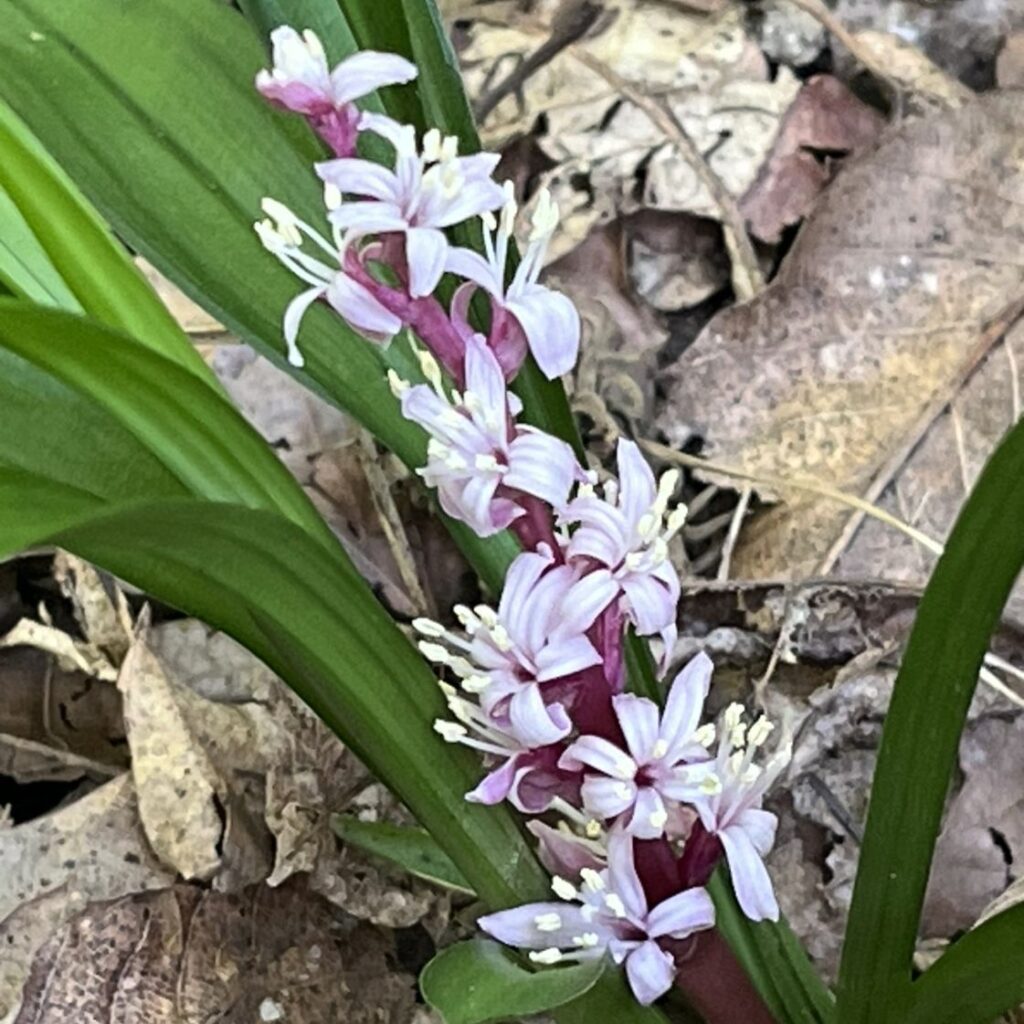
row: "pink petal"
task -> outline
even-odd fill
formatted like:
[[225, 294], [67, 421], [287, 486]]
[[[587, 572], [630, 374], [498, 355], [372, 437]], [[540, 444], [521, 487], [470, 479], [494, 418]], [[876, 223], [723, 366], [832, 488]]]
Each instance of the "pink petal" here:
[[653, 701], [630, 694], [622, 694], [613, 698], [613, 706], [632, 758], [639, 764], [649, 763], [653, 759], [652, 751], [659, 738], [659, 708]]
[[447, 254], [445, 270], [474, 283], [499, 299], [504, 297], [504, 285], [496, 268], [482, 256], [474, 251], [459, 247], [450, 247]]
[[402, 328], [402, 321], [393, 313], [381, 304], [368, 289], [347, 275], [336, 274], [327, 290], [327, 301], [353, 328], [375, 340], [388, 340]]
[[621, 583], [628, 605], [628, 610], [639, 634], [646, 636], [658, 633], [675, 622], [676, 604], [668, 590], [651, 576], [638, 573], [632, 573], [622, 578]]
[[534, 660], [537, 670], [537, 680], [543, 682], [564, 677], [601, 663], [603, 659], [601, 655], [590, 641], [583, 635], [552, 641], [544, 646]]
[[651, 786], [640, 786], [637, 791], [637, 795], [632, 814], [626, 829], [630, 834], [638, 839], [651, 840], [660, 838], [664, 833], [667, 816], [666, 808], [658, 791]]
[[654, 908], [647, 917], [647, 930], [651, 938], [669, 936], [680, 939], [685, 938], [698, 931], [713, 927], [715, 922], [715, 911], [713, 903], [707, 891], [701, 887], [685, 890], [667, 899]]
[[[598, 922], [588, 923], [583, 917], [581, 905], [564, 902], [544, 902], [530, 904], [481, 917], [476, 922], [481, 929], [499, 941], [514, 947], [524, 949], [541, 949], [551, 947], [573, 947], [573, 937], [588, 932], [596, 932], [600, 935], [602, 930]], [[542, 930], [537, 927], [537, 919], [548, 915], [557, 915], [561, 922], [561, 927], [553, 930]]]
[[578, 464], [574, 453], [568, 444], [544, 432], [523, 427], [518, 432], [509, 449], [509, 469], [504, 481], [507, 486], [538, 497], [557, 509], [564, 506], [573, 483], [577, 477]]
[[397, 177], [391, 170], [377, 163], [359, 158], [339, 158], [316, 163], [314, 167], [321, 180], [334, 186], [342, 192], [347, 194], [397, 204], [401, 201]]
[[718, 833], [728, 864], [733, 887], [740, 906], [746, 916], [753, 921], [768, 920], [775, 921], [779, 920], [779, 909], [767, 870], [751, 839], [742, 827], [731, 826]]
[[557, 874], [568, 879], [576, 879], [584, 868], [599, 870], [604, 865], [590, 847], [571, 833], [561, 831], [539, 820], [531, 820], [526, 823], [526, 827], [538, 841], [538, 857], [545, 868], [553, 875]]
[[448, 245], [444, 233], [433, 228], [409, 228], [406, 232], [406, 254], [409, 271], [409, 293], [415, 298], [431, 294], [436, 288], [443, 274]]
[[603, 569], [590, 572], [572, 586], [561, 603], [554, 635], [575, 634], [581, 633], [590, 628], [599, 616], [617, 596], [619, 592], [619, 586], [608, 570]]
[[609, 886], [611, 890], [619, 895], [634, 923], [640, 926], [646, 917], [648, 908], [642, 885], [635, 869], [634, 856], [634, 845], [632, 837], [625, 833], [613, 832], [608, 839], [608, 860]]
[[631, 781], [635, 775], [637, 766], [631, 758], [615, 744], [602, 737], [587, 735], [579, 738], [565, 750], [559, 762], [560, 767], [573, 771], [577, 771], [589, 767], [621, 781]]
[[561, 704], [545, 705], [538, 684], [528, 684], [512, 697], [509, 707], [509, 714], [515, 737], [524, 747], [533, 748], [551, 745], [568, 735], [573, 727]]
[[382, 201], [364, 200], [343, 203], [340, 207], [331, 211], [328, 216], [331, 223], [341, 230], [363, 235], [402, 231], [406, 228], [406, 222], [399, 209], [392, 203]]
[[578, 356], [581, 330], [579, 314], [571, 300], [567, 296], [538, 285], [532, 285], [523, 295], [507, 301], [506, 306], [519, 322], [526, 336], [529, 347], [543, 373], [550, 379], [555, 379], [570, 371], [575, 364]]
[[474, 335], [466, 339], [465, 372], [466, 390], [478, 398], [486, 414], [473, 417], [479, 422], [482, 418], [488, 427], [485, 431], [497, 445], [503, 448], [507, 440], [506, 398], [507, 390], [504, 375], [494, 354], [479, 335]]
[[603, 820], [611, 820], [628, 811], [634, 804], [637, 793], [637, 788], [634, 782], [624, 782], [603, 776], [588, 775], [582, 784], [581, 795], [584, 806], [590, 813]]
[[631, 988], [638, 1002], [645, 1006], [652, 1004], [672, 987], [676, 971], [672, 957], [651, 940], [643, 943], [627, 956], [625, 964], [627, 977]]
[[675, 752], [685, 747], [700, 724], [704, 703], [708, 694], [714, 666], [711, 659], [702, 651], [692, 658], [676, 676], [670, 687], [661, 722], [660, 736], [670, 747], [664, 761], [672, 763], [680, 758]]
[[466, 801], [491, 806], [501, 803], [507, 796], [514, 782], [517, 769], [516, 760], [513, 756], [497, 768], [486, 775], [476, 788], [466, 795]]
[[356, 100], [384, 86], [409, 82], [417, 76], [417, 68], [411, 62], [395, 54], [367, 50], [354, 53], [336, 66], [330, 75], [333, 96], [336, 103], [340, 104]]
[[751, 808], [743, 811], [729, 828], [736, 827], [742, 828], [750, 839], [755, 850], [763, 857], [767, 855], [774, 843], [778, 822], [778, 818], [774, 813], [760, 809]]
[[617, 448], [617, 463], [620, 487], [619, 506], [628, 522], [634, 526], [651, 507], [657, 495], [657, 487], [653, 472], [636, 444], [628, 439], [620, 438]]

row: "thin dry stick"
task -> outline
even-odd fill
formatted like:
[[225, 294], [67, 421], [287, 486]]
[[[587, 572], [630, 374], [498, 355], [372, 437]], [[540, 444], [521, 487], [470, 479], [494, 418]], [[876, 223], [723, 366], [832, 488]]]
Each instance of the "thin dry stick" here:
[[609, 66], [575, 44], [567, 52], [610, 84], [615, 90], [645, 113], [654, 125], [660, 129], [685, 160], [691, 165], [717, 206], [732, 264], [732, 284], [738, 300], [744, 301], [753, 297], [764, 288], [765, 283], [742, 216], [734, 199], [714, 172], [669, 105], [663, 100], [643, 91], [619, 75]]
[[848, 519], [841, 532], [824, 557], [817, 570], [819, 575], [828, 575], [860, 526], [868, 508], [876, 508], [875, 504], [935, 421], [950, 404], [951, 397], [960, 391], [992, 348], [1015, 324], [1024, 312], [1024, 300], [1018, 300], [1009, 304], [982, 332], [977, 342], [948, 388], [927, 406], [918, 420], [905, 435], [903, 442], [883, 465], [864, 492], [865, 507], [857, 506], [858, 510]]
[[372, 438], [366, 430], [359, 430], [357, 434], [357, 454], [368, 483], [372, 501], [383, 532], [407, 593], [415, 607], [423, 614], [431, 614], [434, 608], [420, 583], [410, 543], [385, 475], [379, 463], [376, 448]]
[[741, 526], [747, 510], [752, 493], [752, 488], [747, 486], [741, 492], [723, 547], [721, 560], [716, 578], [723, 582], [728, 580], [732, 555], [738, 538]]
[[[640, 445], [653, 456], [692, 468], [697, 468], [776, 489], [790, 488], [814, 493], [857, 509], [860, 514], [870, 516], [899, 530], [938, 556], [945, 552], [942, 544], [916, 528], [863, 499], [810, 479], [791, 478], [779, 479], [751, 473], [683, 453], [653, 441], [641, 440]], [[1009, 687], [987, 667], [980, 670], [980, 679], [1001, 695], [1020, 707], [1024, 707], [1024, 699]], [[1024, 672], [1014, 669], [995, 655], [986, 654], [985, 663], [1024, 678]], [[755, 687], [764, 690], [779, 658], [775, 654], [764, 676]]]
[[671, 462], [776, 489], [790, 488], [816, 494], [848, 506], [898, 529], [936, 554], [942, 554], [942, 546], [932, 538], [882, 509], [861, 498], [807, 477], [776, 478], [761, 474], [756, 474], [680, 452], [654, 441], [642, 440], [640, 445], [653, 456]]
[[813, 17], [850, 52], [853, 57], [875, 76], [883, 81], [898, 94], [904, 91], [902, 83], [890, 76], [888, 72], [879, 62], [873, 53], [860, 42], [845, 26], [842, 22], [826, 5], [822, 0], [791, 0], [795, 5]]

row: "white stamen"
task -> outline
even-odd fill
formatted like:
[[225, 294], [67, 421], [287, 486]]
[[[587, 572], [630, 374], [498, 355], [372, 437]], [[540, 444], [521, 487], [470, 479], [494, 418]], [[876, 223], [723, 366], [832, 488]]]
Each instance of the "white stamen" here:
[[668, 812], [663, 808], [651, 813], [648, 820], [652, 827], [658, 829], [662, 829], [668, 821]]
[[604, 890], [605, 884], [599, 873], [591, 868], [583, 868], [580, 873], [583, 881], [584, 888], [591, 892], [599, 892]]
[[448, 650], [439, 644], [426, 641], [420, 641], [417, 646], [421, 652], [429, 661], [440, 664], [446, 664], [450, 661], [451, 656]]
[[396, 398], [400, 398], [411, 386], [409, 382], [400, 377], [394, 369], [389, 369], [387, 375], [389, 386]]
[[696, 730], [692, 737], [695, 742], [708, 749], [714, 743], [716, 735], [716, 729], [713, 723], [707, 723]]
[[476, 455], [474, 462], [475, 468], [482, 471], [495, 471], [501, 468], [495, 456], [492, 454], [481, 453]]
[[599, 821], [595, 819], [591, 819], [585, 826], [584, 830], [587, 837], [592, 839], [596, 839], [600, 837], [603, 831], [603, 827]]
[[339, 208], [342, 204], [342, 193], [332, 182], [325, 182], [323, 188], [324, 201], [327, 211], [333, 211]]
[[440, 638], [444, 636], [447, 631], [443, 625], [429, 618], [423, 617], [418, 617], [412, 621], [413, 628], [422, 635], [434, 638]]
[[441, 397], [444, 397], [440, 367], [431, 353], [424, 349], [418, 349], [416, 353], [421, 368], [424, 375], [428, 381], [435, 389]]
[[595, 933], [591, 932], [587, 932], [572, 938], [573, 944], [578, 947], [584, 949], [588, 949], [595, 948], [599, 943], [599, 936]]
[[615, 917], [619, 918], [623, 918], [627, 916], [626, 908], [620, 896], [615, 893], [606, 893], [604, 897], [605, 904]]
[[473, 694], [478, 694], [482, 693], [491, 685], [491, 681], [487, 676], [480, 674], [471, 674], [461, 679], [461, 685], [464, 691]]
[[442, 139], [441, 132], [436, 128], [431, 128], [424, 135], [423, 140], [422, 151], [423, 159], [427, 162], [437, 162], [441, 157], [441, 151]]
[[434, 722], [434, 729], [446, 742], [453, 743], [459, 742], [468, 735], [468, 731], [464, 725], [444, 720], [439, 719]]
[[774, 724], [765, 717], [761, 716], [750, 728], [748, 732], [747, 739], [748, 746], [753, 747], [758, 747], [764, 744], [767, 740], [774, 728]]
[[459, 140], [457, 136], [446, 136], [441, 144], [440, 151], [440, 161], [447, 162], [457, 159]]
[[551, 912], [535, 916], [535, 926], [538, 931], [545, 932], [551, 932], [559, 930], [562, 926], [562, 920], [559, 913]]
[[669, 748], [669, 743], [664, 739], [662, 738], [657, 740], [652, 749], [652, 758], [658, 760], [664, 758], [668, 752]]
[[579, 895], [578, 891], [575, 886], [560, 876], [555, 875], [552, 880], [551, 887], [554, 894], [563, 900], [569, 901], [573, 901], [577, 899]]
[[551, 965], [559, 962], [563, 957], [562, 951], [555, 947], [551, 947], [540, 951], [534, 951], [529, 953], [529, 959], [534, 962], [545, 965]]

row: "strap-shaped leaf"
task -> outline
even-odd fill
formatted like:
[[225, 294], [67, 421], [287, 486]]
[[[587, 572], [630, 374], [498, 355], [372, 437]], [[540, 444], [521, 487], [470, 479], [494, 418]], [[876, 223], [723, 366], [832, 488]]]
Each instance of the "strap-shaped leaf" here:
[[74, 296], [55, 268], [13, 199], [0, 188], [0, 285], [10, 294], [40, 303], [73, 310], [81, 308]]
[[838, 1024], [879, 1024], [906, 1020], [915, 990], [911, 982], [912, 957], [931, 860], [960, 737], [989, 639], [1024, 560], [1024, 421], [1011, 431], [987, 464], [963, 508], [922, 599], [887, 714], [873, 782], [866, 829], [843, 950], [837, 1006]]
[[6, 204], [10, 236], [0, 224], [0, 239], [10, 238], [0, 246], [21, 259], [25, 274], [14, 273], [7, 279], [23, 297], [72, 310], [82, 310], [108, 325], [125, 330], [143, 344], [185, 367], [206, 383], [218, 387], [216, 379], [161, 302], [84, 197], [7, 104], [0, 102], [0, 188], [6, 192], [7, 204], [0, 203], [0, 217]]
[[989, 1024], [1008, 1009], [1024, 1003], [1024, 974], [1021, 951], [1024, 946], [1024, 904], [1018, 904], [993, 916], [958, 940], [912, 987], [912, 1004], [904, 1024]]
[[[123, 335], [80, 316], [4, 299], [0, 303], [0, 350], [36, 369], [33, 382], [14, 388], [10, 380], [0, 381], [0, 388], [13, 390], [10, 398], [0, 404], [0, 421], [5, 423], [2, 441], [6, 461], [39, 471], [38, 456], [18, 452], [24, 443], [45, 448], [54, 459], [65, 441], [80, 447], [101, 444], [101, 438], [84, 432], [85, 422], [57, 421], [47, 407], [48, 394], [72, 391], [92, 402], [77, 402], [86, 417], [115, 421], [181, 485], [182, 491], [215, 500], [241, 502], [256, 508], [279, 510], [319, 538], [331, 540], [328, 529], [287, 470], [229, 402], [184, 367]], [[121, 450], [111, 456], [113, 470], [130, 476], [113, 496], [154, 493], [147, 489], [132, 490], [133, 459]], [[86, 460], [68, 464], [64, 480], [88, 489], [96, 486]], [[169, 493], [163, 485], [155, 494]]]
[[594, 987], [606, 967], [606, 960], [600, 959], [562, 968], [537, 972], [527, 970], [505, 949], [496, 943], [481, 938], [452, 945], [439, 953], [426, 967], [420, 977], [420, 987], [428, 1003], [440, 1012], [445, 1024], [486, 1024], [549, 1011], [578, 998]]

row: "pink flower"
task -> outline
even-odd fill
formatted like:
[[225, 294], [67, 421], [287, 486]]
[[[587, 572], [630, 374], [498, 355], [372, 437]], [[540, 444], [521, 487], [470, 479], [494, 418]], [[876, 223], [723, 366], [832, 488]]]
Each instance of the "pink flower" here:
[[479, 335], [468, 339], [465, 360], [465, 391], [447, 393], [436, 363], [426, 352], [420, 358], [431, 384], [411, 386], [391, 374], [392, 387], [401, 402], [403, 415], [426, 429], [431, 436], [427, 465], [418, 471], [427, 484], [437, 488], [441, 507], [450, 515], [468, 524], [480, 537], [497, 533], [523, 514], [516, 495], [529, 494], [557, 508], [564, 505], [573, 482], [581, 475], [574, 453], [566, 443], [534, 428], [514, 426], [509, 417], [519, 411], [518, 400], [508, 393], [500, 366]]
[[291, 27], [281, 26], [272, 32], [273, 68], [257, 73], [256, 86], [261, 94], [277, 106], [305, 115], [314, 129], [331, 147], [338, 156], [351, 156], [355, 151], [360, 112], [353, 102], [384, 86], [408, 82], [417, 76], [417, 67], [398, 55], [363, 50], [348, 57], [330, 71], [320, 39], [309, 29], [300, 34]]
[[443, 138], [435, 128], [425, 134], [422, 152], [417, 151], [414, 129], [382, 115], [364, 114], [359, 125], [386, 137], [395, 147], [396, 161], [394, 171], [374, 162], [356, 158], [337, 159], [315, 165], [321, 178], [341, 192], [359, 198], [343, 203], [329, 214], [334, 225], [354, 237], [400, 231], [405, 237], [409, 292], [414, 299], [432, 293], [441, 279], [448, 254], [448, 244], [443, 229], [501, 206], [504, 192], [491, 178], [500, 157], [496, 154], [481, 153], [458, 158], [456, 137]]
[[519, 553], [510, 566], [497, 610], [481, 605], [473, 610], [460, 605], [455, 610], [467, 634], [465, 638], [428, 619], [416, 619], [412, 625], [427, 639], [420, 643], [420, 650], [433, 662], [451, 667], [463, 680], [463, 687], [478, 696], [484, 710], [496, 720], [509, 721], [521, 737], [536, 732], [529, 719], [538, 707], [535, 691], [548, 701], [542, 691], [550, 684], [601, 663], [602, 656], [585, 634], [602, 609], [588, 600], [575, 571], [566, 565], [555, 565], [551, 549], [544, 545], [538, 551]]
[[658, 484], [635, 442], [619, 439], [617, 453], [619, 480], [605, 483], [603, 499], [590, 487], [581, 487], [578, 495], [557, 515], [560, 526], [575, 526], [565, 551], [570, 560], [582, 559], [601, 568], [589, 575], [594, 587], [612, 586], [612, 590], [620, 594], [624, 610], [641, 635], [660, 634], [664, 643], [663, 668], [669, 661], [677, 633], [676, 612], [681, 583], [668, 555], [668, 542], [684, 523], [686, 508], [678, 507], [666, 516], [669, 501], [678, 481], [678, 470], [669, 470]]
[[532, 961], [542, 964], [597, 959], [608, 953], [616, 964], [624, 963], [630, 986], [640, 1004], [649, 1005], [669, 990], [677, 973], [672, 956], [659, 945], [658, 939], [683, 939], [714, 925], [714, 906], [704, 888], [689, 888], [650, 908], [635, 869], [632, 838], [624, 834], [613, 834], [608, 841], [608, 867], [600, 872], [584, 867], [579, 888], [557, 875], [551, 884], [558, 901], [529, 904], [479, 918], [479, 927], [506, 945], [529, 950]]
[[[304, 366], [304, 359], [297, 345], [297, 334], [303, 317], [313, 302], [323, 299], [356, 330], [372, 340], [381, 341], [389, 339], [402, 327], [402, 321], [377, 300], [369, 289], [341, 268], [340, 262], [341, 238], [330, 243], [317, 231], [276, 200], [264, 199], [262, 208], [269, 218], [254, 224], [262, 244], [288, 269], [311, 287], [297, 295], [288, 306], [284, 316], [284, 332], [289, 362], [296, 367]], [[308, 239], [331, 260], [329, 264], [305, 251], [303, 247], [304, 238]]]
[[777, 826], [777, 815], [762, 809], [763, 796], [791, 759], [789, 746], [780, 748], [763, 768], [753, 764], [756, 752], [766, 741], [772, 729], [771, 723], [763, 716], [748, 728], [743, 721], [743, 706], [733, 703], [723, 713], [715, 770], [722, 783], [719, 793], [694, 800], [702, 827], [719, 840], [728, 862], [732, 883], [742, 910], [752, 920], [779, 920], [779, 909], [763, 859], [772, 847]]
[[653, 701], [626, 693], [613, 697], [614, 710], [626, 741], [627, 751], [599, 736], [583, 735], [568, 747], [559, 763], [563, 769], [588, 771], [580, 791], [585, 809], [605, 821], [616, 819], [624, 830], [639, 839], [657, 839], [664, 834], [673, 804], [711, 795], [721, 789], [698, 728], [713, 669], [710, 659], [701, 653], [689, 662], [674, 680], [663, 714]]
[[[445, 269], [465, 279], [482, 288], [491, 295], [496, 313], [490, 342], [508, 375], [518, 368], [515, 353], [521, 359], [522, 345], [512, 332], [522, 333], [544, 375], [553, 379], [569, 371], [575, 364], [578, 354], [581, 328], [579, 315], [573, 303], [565, 296], [537, 283], [548, 243], [558, 223], [558, 211], [546, 189], [541, 192], [532, 221], [533, 228], [526, 250], [509, 286], [505, 285], [508, 244], [512, 236], [517, 207], [511, 192], [511, 183], [506, 183], [506, 201], [497, 222], [491, 214], [485, 215], [484, 256], [465, 248], [451, 248], [448, 253]], [[496, 314], [503, 310], [511, 314], [512, 323]]]

